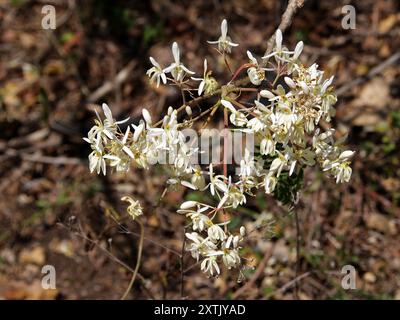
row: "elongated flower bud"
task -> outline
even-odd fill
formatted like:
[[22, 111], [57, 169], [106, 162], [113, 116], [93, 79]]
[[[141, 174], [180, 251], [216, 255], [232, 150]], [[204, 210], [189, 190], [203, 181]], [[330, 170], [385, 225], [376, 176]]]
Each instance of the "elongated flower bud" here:
[[261, 90], [260, 92], [260, 96], [264, 98], [272, 99], [275, 98], [275, 95], [271, 92], [267, 90]]
[[294, 53], [292, 58], [295, 60], [298, 59], [298, 58], [302, 52], [303, 48], [304, 48], [304, 44], [303, 41], [299, 41], [301, 42], [298, 42], [295, 48]]
[[195, 207], [198, 203], [199, 202], [193, 201], [185, 201], [187, 202], [183, 202], [180, 206], [180, 209], [184, 210]]
[[288, 77], [284, 77], [284, 80], [287, 85], [291, 88], [295, 88], [296, 86], [295, 82], [290, 78]]
[[185, 109], [186, 112], [188, 116], [192, 116], [192, 110], [190, 106], [186, 106]]
[[144, 119], [147, 124], [150, 125], [152, 124], [152, 119], [150, 114], [148, 110], [144, 108], [143, 107], [142, 114]]

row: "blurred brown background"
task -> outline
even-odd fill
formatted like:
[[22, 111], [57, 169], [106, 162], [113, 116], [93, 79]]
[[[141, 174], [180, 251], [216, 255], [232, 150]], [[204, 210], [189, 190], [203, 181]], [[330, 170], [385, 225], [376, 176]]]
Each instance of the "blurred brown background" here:
[[[176, 253], [181, 251], [184, 218], [175, 213], [177, 204], [184, 199], [195, 199], [202, 196], [181, 190], [168, 193], [160, 206], [156, 204], [163, 190], [166, 178], [157, 168], [147, 172], [132, 170], [126, 175], [95, 176], [89, 173], [87, 157], [91, 149], [82, 139], [92, 124], [95, 105], [107, 102], [118, 119], [130, 115], [134, 122], [144, 106], [159, 116], [171, 105], [179, 104], [180, 93], [170, 87], [151, 88], [146, 77], [150, 54], [164, 65], [171, 61], [170, 47], [173, 41], [179, 42], [184, 61], [200, 75], [204, 55], [215, 65], [215, 52], [205, 41], [218, 37], [221, 19], [228, 18], [230, 36], [241, 45], [233, 50], [232, 59], [245, 62], [247, 48], [259, 56], [265, 51], [267, 41], [278, 25], [287, 2], [270, 0], [206, 1], [177, 1], [163, 0], [141, 1], [48, 1], [0, 0], [0, 299], [119, 299], [126, 289], [131, 275], [122, 264], [133, 267], [136, 260], [137, 236], [123, 232], [113, 219], [118, 219], [130, 232], [137, 233], [138, 227], [127, 219], [120, 197], [127, 194], [137, 197], [144, 206], [146, 235], [142, 264], [130, 298], [180, 298], [180, 260]], [[396, 0], [330, 1], [308, 0], [284, 35], [284, 43], [291, 49], [300, 39], [306, 43], [302, 60], [308, 64], [317, 62], [328, 76], [335, 74], [334, 86], [338, 89], [337, 115], [333, 123], [340, 135], [349, 134], [349, 148], [358, 152], [353, 164], [353, 175], [350, 185], [337, 185], [316, 169], [307, 171], [304, 191], [297, 209], [300, 217], [302, 239], [299, 298], [307, 299], [400, 299], [400, 169], [399, 165], [400, 119], [400, 2]], [[207, 279], [188, 255], [184, 258], [185, 272], [184, 294], [190, 298], [215, 298], [292, 299], [295, 273], [295, 233], [293, 218], [283, 207], [261, 193], [233, 218], [233, 225], [244, 224], [250, 228], [263, 220], [274, 222], [268, 230], [255, 231], [246, 245], [246, 256], [260, 272], [252, 285], [235, 295], [236, 290], [244, 286], [224, 272], [218, 280]], [[43, 290], [41, 286], [41, 267], [46, 264], [54, 265], [57, 272], [57, 290]], [[341, 268], [349, 263], [357, 269], [357, 290], [344, 290], [341, 286]], [[57, 30], [42, 30], [42, 8], [46, 3], [56, 7]], [[342, 29], [342, 6], [352, 4], [356, 10], [356, 30]], [[248, 270], [249, 279], [255, 270]], [[271, 252], [269, 260], [262, 258]]]

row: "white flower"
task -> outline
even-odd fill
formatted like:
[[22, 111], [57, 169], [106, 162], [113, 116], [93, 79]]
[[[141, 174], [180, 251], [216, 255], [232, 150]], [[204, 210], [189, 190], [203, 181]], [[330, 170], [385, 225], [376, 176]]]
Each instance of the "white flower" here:
[[[282, 46], [282, 41], [283, 39], [282, 32], [279, 28], [275, 33], [275, 44], [274, 51], [261, 58], [266, 59], [268, 59], [274, 56], [277, 61], [279, 60], [283, 62], [289, 62], [296, 61], [301, 53], [303, 49], [304, 44], [300, 41], [296, 46], [295, 50], [293, 51], [289, 51], [286, 47]], [[289, 56], [292, 54], [292, 57]]]
[[211, 194], [214, 196], [217, 191], [223, 191], [227, 190], [227, 187], [224, 181], [223, 180], [225, 177], [222, 175], [218, 175], [214, 176], [212, 162], [209, 166], [210, 185], [209, 183], [209, 185]]
[[227, 187], [225, 184], [224, 191], [224, 195], [221, 199], [219, 203], [217, 208], [221, 208], [225, 205], [232, 205], [233, 208], [236, 208], [244, 203], [246, 203], [246, 197], [243, 193], [243, 190], [239, 189], [237, 185], [231, 183], [229, 178], [229, 183]]
[[213, 241], [223, 240], [227, 237], [225, 233], [221, 227], [217, 224], [213, 224], [208, 228], [207, 233], [208, 231], [208, 237]]
[[205, 256], [211, 252], [217, 249], [216, 245], [210, 241], [209, 240], [208, 238], [205, 239], [202, 237], [196, 232], [192, 232], [190, 233], [186, 233], [185, 236], [193, 242], [189, 244], [189, 246], [187, 250], [191, 253], [192, 257], [196, 259], [198, 262], [200, 255]]
[[204, 259], [201, 264], [201, 269], [204, 273], [208, 273], [210, 276], [214, 276], [214, 272], [217, 275], [221, 274], [220, 273], [220, 269], [217, 262], [216, 263], [216, 258], [215, 256], [211, 256]]
[[95, 112], [98, 119], [95, 119], [95, 124], [90, 130], [88, 134], [88, 138], [82, 138], [87, 142], [91, 144], [94, 143], [98, 149], [101, 147], [100, 144], [107, 141], [107, 139], [114, 140], [116, 131], [118, 125], [124, 123], [129, 120], [129, 117], [121, 121], [115, 121], [109, 108], [107, 104], [103, 103], [102, 108], [105, 116], [104, 123], [101, 119], [99, 115], [95, 109]]
[[201, 170], [201, 167], [197, 165], [193, 167], [193, 173], [191, 179], [191, 183], [198, 189], [202, 189], [204, 188], [206, 184], [205, 182], [205, 178]]
[[268, 174], [265, 178], [264, 184], [265, 188], [265, 192], [268, 194], [274, 193], [273, 192], [276, 186], [277, 182], [277, 178], [271, 174]]
[[157, 61], [152, 57], [149, 58], [153, 66], [153, 67], [149, 69], [146, 73], [150, 78], [150, 83], [154, 83], [155, 80], [156, 82], [157, 87], [159, 87], [160, 81], [160, 80], [165, 84], [167, 83], [167, 79], [165, 74], [163, 70]]
[[250, 51], [247, 51], [247, 55], [253, 66], [247, 69], [248, 76], [252, 84], [259, 86], [261, 83], [265, 78], [265, 71], [269, 70], [273, 70], [274, 69], [270, 69], [262, 68], [260, 67], [257, 60], [254, 57]]
[[232, 103], [226, 100], [221, 100], [221, 104], [231, 112], [230, 118], [230, 122], [235, 125], [241, 127], [247, 124], [247, 119], [245, 115], [239, 111], [235, 109], [235, 108], [232, 104]]
[[235, 47], [239, 45], [237, 44], [232, 42], [230, 37], [228, 36], [227, 35], [228, 28], [226, 19], [223, 19], [222, 23], [221, 24], [221, 35], [217, 41], [206, 41], [210, 44], [218, 44], [218, 50], [222, 53], [230, 53], [231, 51], [231, 47]]
[[269, 133], [261, 140], [260, 147], [260, 153], [263, 155], [275, 154], [275, 143]]
[[275, 110], [275, 119], [274, 123], [278, 125], [282, 125], [289, 129], [296, 120], [297, 119], [297, 115], [293, 111], [287, 104], [283, 103], [278, 103]]
[[231, 235], [227, 238], [227, 240], [222, 242], [221, 245], [221, 250], [214, 251], [210, 251], [210, 252], [207, 257], [217, 257], [222, 256], [222, 261], [227, 268], [230, 269], [239, 267], [241, 263], [241, 260], [238, 249], [238, 245], [240, 240], [239, 236], [235, 236]]
[[129, 203], [129, 207], [128, 205], [127, 210], [128, 214], [133, 218], [131, 219], [135, 219], [144, 213], [141, 206], [138, 200], [135, 200], [129, 196], [125, 196], [121, 198], [121, 200]]
[[287, 155], [283, 155], [283, 154], [277, 151], [278, 156], [272, 161], [269, 171], [277, 174], [276, 175], [278, 178], [279, 176], [280, 175], [282, 170], [287, 163]]
[[207, 78], [207, 61], [208, 60], [204, 59], [204, 69], [203, 78], [198, 78], [192, 77], [193, 80], [197, 81], [201, 81], [198, 88], [198, 94], [200, 97], [206, 84]]
[[349, 166], [349, 162], [345, 162], [335, 167], [332, 170], [336, 178], [336, 183], [340, 183], [349, 182], [351, 177], [352, 171], [351, 167]]
[[240, 265], [241, 261], [239, 254], [237, 249], [225, 249], [222, 258], [222, 260], [225, 266], [229, 269], [233, 268], [237, 268]]
[[180, 62], [180, 53], [178, 45], [175, 41], [172, 46], [172, 51], [174, 59], [174, 61], [170, 66], [165, 69], [164, 70], [165, 74], [170, 72], [173, 77], [177, 82], [181, 82], [184, 78], [187, 72], [189, 74], [193, 74], [195, 73], [191, 71]]
[[251, 155], [249, 150], [246, 147], [245, 151], [245, 155], [244, 157], [240, 162], [240, 171], [239, 175], [242, 177], [246, 177], [250, 176], [254, 173], [255, 169], [255, 165], [254, 156]]
[[98, 149], [92, 151], [92, 153], [88, 155], [89, 161], [89, 168], [91, 173], [96, 170], [97, 175], [98, 174], [102, 171], [104, 176], [105, 174], [106, 176], [106, 164], [104, 156], [102, 150], [98, 148]]

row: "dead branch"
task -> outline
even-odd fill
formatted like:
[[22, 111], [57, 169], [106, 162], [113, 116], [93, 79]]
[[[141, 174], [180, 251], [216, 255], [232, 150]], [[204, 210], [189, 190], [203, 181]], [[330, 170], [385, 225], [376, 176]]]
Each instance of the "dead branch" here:
[[89, 95], [88, 99], [87, 99], [89, 103], [93, 103], [96, 102], [106, 95], [115, 88], [120, 85], [126, 81], [133, 70], [137, 63], [136, 60], [131, 60], [124, 68], [120, 70], [116, 76], [112, 81], [108, 81], [106, 82], [92, 93]]
[[[283, 33], [291, 24], [294, 16], [300, 7], [301, 8], [304, 4], [305, 0], [290, 0], [288, 5], [285, 11], [282, 16], [281, 21], [278, 27], [282, 32]], [[266, 50], [264, 55], [266, 55], [270, 53], [273, 49], [276, 37], [275, 32], [270, 38], [268, 41], [267, 46], [267, 50]]]

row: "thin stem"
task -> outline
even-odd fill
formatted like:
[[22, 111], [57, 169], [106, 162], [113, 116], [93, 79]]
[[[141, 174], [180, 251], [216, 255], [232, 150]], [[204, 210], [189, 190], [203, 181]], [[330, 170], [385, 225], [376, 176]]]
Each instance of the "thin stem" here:
[[228, 177], [228, 163], [227, 165], [228, 157], [228, 125], [229, 127], [228, 118], [228, 111], [225, 107], [224, 110], [224, 134], [224, 142], [223, 161], [223, 173], [225, 177]]
[[180, 290], [182, 299], [184, 296], [184, 264], [184, 254], [186, 239], [185, 232], [186, 234], [186, 229], [184, 226], [183, 231], [183, 239], [182, 244], [180, 261], [181, 273], [181, 286]]
[[[223, 172], [224, 176], [228, 178], [228, 147], [229, 149], [228, 140], [228, 128], [229, 124], [228, 119], [228, 112], [227, 108], [224, 108], [224, 135], [224, 143], [223, 158], [224, 156], [223, 163]], [[224, 218], [225, 222], [227, 222], [227, 215], [225, 210], [223, 210]], [[227, 229], [227, 223], [226, 225], [225, 223], [224, 228], [225, 234], [228, 230]]]
[[[235, 71], [235, 73], [232, 77], [230, 81], [231, 82], [236, 79], [239, 74], [244, 70], [256, 65], [252, 64], [253, 63], [246, 63], [242, 65]], [[247, 79], [246, 77], [245, 79]]]
[[227, 60], [226, 54], [224, 52], [223, 56], [225, 64], [227, 68], [231, 74], [232, 76], [233, 74], [233, 73], [231, 69]]
[[140, 229], [140, 236], [138, 248], [138, 252], [136, 264], [131, 280], [127, 289], [124, 294], [121, 298], [121, 300], [125, 300], [131, 290], [137, 275], [139, 268], [142, 254], [144, 235], [144, 227], [142, 223], [138, 220], [137, 221], [138, 225], [139, 223]]
[[180, 88], [182, 98], [182, 102], [185, 107], [186, 107], [186, 100], [184, 90], [181, 85]]
[[209, 113], [213, 110], [213, 108], [209, 108], [211, 109], [208, 109], [202, 112], [197, 116], [189, 120], [185, 124], [189, 123], [193, 123], [200, 119], [201, 118], [205, 115]]
[[[211, 94], [198, 97], [190, 101], [185, 104], [181, 105], [178, 109], [176, 109], [178, 113], [182, 111], [187, 107], [185, 106], [191, 106], [196, 103], [200, 102], [206, 99], [221, 93], [223, 91], [220, 89]], [[156, 127], [162, 124], [163, 120], [164, 119], [161, 119], [153, 126]]]
[[203, 124], [201, 128], [201, 130], [205, 128], [217, 110], [220, 104], [220, 101], [219, 101], [210, 109], [212, 109], [210, 114], [209, 116]]
[[[147, 237], [144, 237], [144, 241], [145, 240], [153, 244], [166, 250], [167, 251], [172, 253], [178, 256], [180, 256], [180, 253], [177, 251], [173, 249], [168, 247], [157, 241]], [[140, 238], [140, 234], [137, 233], [129, 230], [120, 223], [111, 215], [111, 217], [113, 220], [119, 227], [124, 234], [130, 234]]]
[[[295, 275], [295, 279], [298, 278], [300, 269], [300, 227], [298, 214], [296, 210], [294, 210], [295, 219], [296, 229], [296, 262]], [[299, 291], [299, 284], [297, 280], [295, 283], [295, 291], [294, 291], [296, 300], [297, 299], [299, 299], [298, 293]]]
[[[243, 105], [237, 101], [233, 99], [228, 99], [232, 104], [239, 108], [244, 110], [249, 111], [248, 108], [247, 108]], [[256, 117], [257, 115], [255, 113], [251, 112], [250, 113], [250, 114]]]

